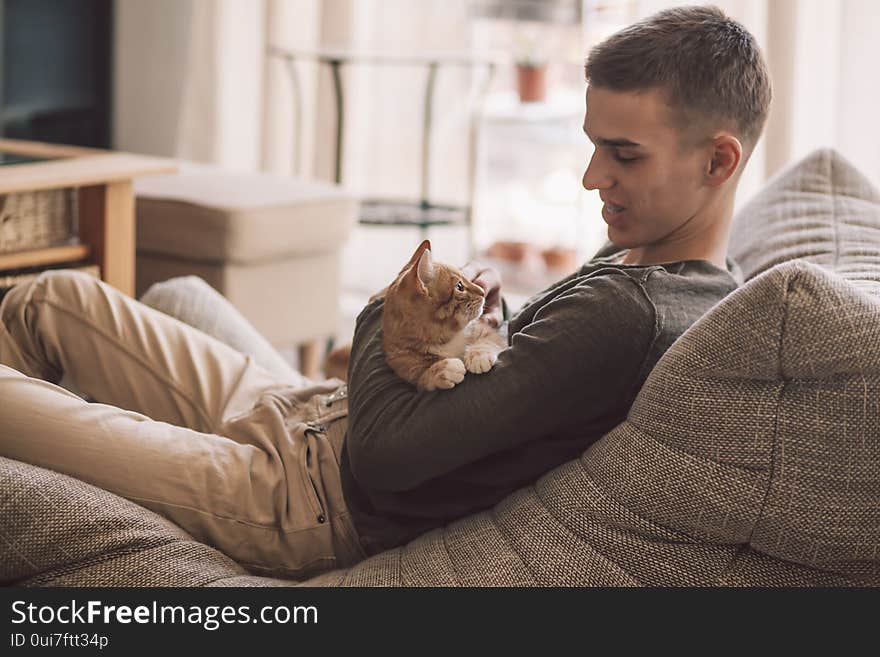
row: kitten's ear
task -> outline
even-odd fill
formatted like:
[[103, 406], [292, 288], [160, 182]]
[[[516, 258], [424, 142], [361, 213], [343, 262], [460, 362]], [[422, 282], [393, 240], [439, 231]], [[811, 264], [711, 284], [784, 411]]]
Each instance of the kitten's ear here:
[[420, 293], [424, 295], [428, 295], [426, 284], [433, 279], [434, 273], [433, 261], [430, 249], [430, 241], [424, 240], [420, 245], [410, 260], [400, 273], [401, 280], [413, 286]]
[[[427, 285], [434, 279], [434, 267], [431, 252], [427, 247], [421, 250], [417, 260], [413, 260], [402, 273], [401, 280], [403, 284], [415, 289], [418, 293], [426, 296], [429, 295]], [[423, 245], [428, 242], [426, 240]]]
[[[418, 278], [421, 283], [426, 286], [434, 279], [434, 272], [433, 259], [429, 248], [423, 251], [420, 258], [416, 269]], [[426, 240], [423, 244], [428, 242]]]
[[422, 253], [426, 251], [430, 251], [431, 245], [429, 240], [424, 240], [417, 248], [412, 256], [405, 266], [402, 268], [401, 273], [412, 267], [418, 263]]

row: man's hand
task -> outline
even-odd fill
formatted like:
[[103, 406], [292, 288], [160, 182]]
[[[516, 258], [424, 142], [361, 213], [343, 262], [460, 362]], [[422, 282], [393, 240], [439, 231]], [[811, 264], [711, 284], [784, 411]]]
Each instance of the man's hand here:
[[503, 312], [501, 300], [501, 278], [497, 270], [491, 267], [483, 266], [478, 263], [468, 263], [461, 270], [470, 280], [482, 288], [487, 293], [482, 316], [478, 319], [496, 328], [503, 322]]

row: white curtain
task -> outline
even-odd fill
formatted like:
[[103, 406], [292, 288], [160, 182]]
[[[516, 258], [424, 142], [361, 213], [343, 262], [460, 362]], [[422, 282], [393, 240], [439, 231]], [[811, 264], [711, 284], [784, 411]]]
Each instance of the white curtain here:
[[[773, 66], [790, 74], [787, 78], [780, 77], [779, 107], [771, 127], [775, 141], [772, 150], [768, 142], [768, 168], [770, 173], [816, 147], [828, 145], [838, 149], [876, 182], [880, 184], [880, 133], [875, 129], [877, 109], [880, 104], [880, 77], [876, 68], [880, 62], [880, 44], [875, 37], [880, 31], [880, 5], [874, 0], [803, 0], [795, 2], [773, 2], [769, 20], [770, 44], [777, 38], [787, 45], [787, 50], [773, 54]], [[779, 15], [780, 5], [792, 4], [789, 15]]]
[[186, 63], [189, 55], [193, 17], [195, 6], [193, 0], [154, 0], [148, 3], [137, 0], [117, 0], [114, 7], [113, 104], [113, 144], [115, 148], [141, 153], [168, 156], [179, 155], [179, 127], [184, 98], [188, 93], [185, 82]]
[[265, 43], [264, 24], [265, 3], [239, 0], [195, 0], [190, 27], [188, 56], [184, 64], [185, 95], [179, 122], [177, 155], [186, 159], [217, 164], [231, 169], [252, 170], [259, 166], [263, 99], [263, 75]]
[[261, 142], [263, 129], [265, 45], [266, 41], [265, 18], [268, 0], [117, 0], [115, 7], [114, 90], [114, 146], [119, 149], [218, 164], [232, 169], [253, 170], [262, 164]]

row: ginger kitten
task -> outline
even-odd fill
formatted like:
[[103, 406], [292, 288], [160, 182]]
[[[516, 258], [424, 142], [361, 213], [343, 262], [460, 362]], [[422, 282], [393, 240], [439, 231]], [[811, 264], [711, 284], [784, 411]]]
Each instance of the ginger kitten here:
[[466, 372], [478, 374], [489, 371], [497, 360], [499, 353], [507, 347], [506, 324], [499, 329], [477, 319], [482, 315], [486, 292], [454, 267], [433, 261], [429, 240], [424, 240], [386, 292], [383, 314], [383, 346], [388, 364], [397, 375], [422, 390], [450, 389], [462, 381]]

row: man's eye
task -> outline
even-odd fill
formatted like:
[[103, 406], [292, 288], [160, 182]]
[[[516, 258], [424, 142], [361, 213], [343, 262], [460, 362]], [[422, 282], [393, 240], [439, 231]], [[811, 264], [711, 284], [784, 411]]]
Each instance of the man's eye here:
[[460, 281], [459, 281], [456, 286], [456, 289], [459, 291], [464, 291], [464, 287], [462, 282]]
[[625, 164], [632, 163], [636, 161], [641, 158], [635, 157], [625, 157], [617, 153], [616, 152], [613, 156], [615, 160], [621, 163]]

